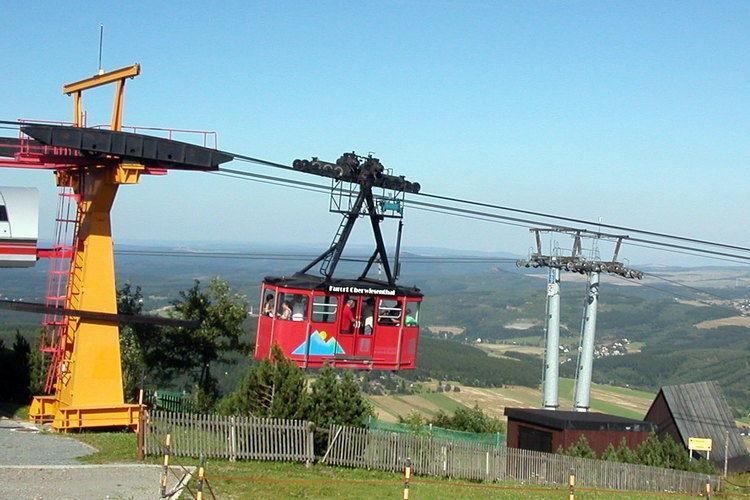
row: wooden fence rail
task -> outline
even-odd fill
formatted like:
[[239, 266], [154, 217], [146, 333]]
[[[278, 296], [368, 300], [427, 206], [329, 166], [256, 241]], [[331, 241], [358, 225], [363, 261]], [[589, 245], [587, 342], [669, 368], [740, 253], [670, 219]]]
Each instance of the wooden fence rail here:
[[302, 461], [309, 462], [314, 461], [314, 450], [312, 426], [309, 422], [296, 420], [191, 414], [158, 411], [151, 411], [145, 420], [145, 454], [158, 455], [163, 453], [164, 438], [167, 434], [171, 434], [171, 453], [176, 456], [203, 456], [210, 458]]
[[[484, 481], [514, 480], [525, 483], [548, 485], [566, 485], [572, 470], [576, 476], [576, 484], [580, 487], [640, 491], [702, 493], [708, 481], [715, 492], [721, 487], [719, 477], [641, 465], [575, 458], [562, 455], [495, 446], [485, 443], [458, 441], [431, 436], [394, 433], [379, 430], [334, 426], [324, 431], [328, 433], [328, 444], [323, 461], [332, 465], [395, 471], [402, 471], [409, 457], [414, 474]], [[146, 454], [161, 456], [166, 435], [171, 434], [171, 453], [176, 456], [204, 456], [209, 458], [300, 461], [309, 463], [315, 460], [313, 426], [308, 421], [177, 413], [154, 410], [147, 415], [144, 428]]]
[[397, 471], [403, 470], [406, 459], [411, 458], [412, 470], [416, 474], [488, 481], [513, 480], [528, 483], [566, 486], [571, 470], [576, 474], [576, 484], [581, 487], [640, 491], [702, 493], [708, 481], [716, 492], [720, 486], [718, 477], [648, 466], [569, 457], [563, 455], [487, 445], [479, 443], [457, 442], [426, 436], [390, 433], [382, 431], [334, 426], [330, 429], [327, 464]]

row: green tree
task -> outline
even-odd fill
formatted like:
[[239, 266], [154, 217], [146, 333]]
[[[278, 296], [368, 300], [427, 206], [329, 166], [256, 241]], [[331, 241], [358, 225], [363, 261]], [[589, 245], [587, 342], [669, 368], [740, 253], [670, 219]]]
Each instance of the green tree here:
[[421, 434], [426, 432], [426, 426], [427, 422], [423, 415], [416, 410], [411, 410], [406, 417], [398, 416], [399, 423], [405, 425], [409, 430], [411, 432], [415, 434]]
[[221, 400], [218, 406], [219, 412], [225, 414], [237, 414], [264, 417], [299, 419], [306, 417], [309, 404], [309, 397], [307, 393], [304, 373], [297, 365], [286, 358], [278, 346], [274, 344], [270, 360], [265, 360], [251, 365], [242, 381], [234, 392]]
[[569, 456], [581, 458], [588, 458], [592, 459], [596, 458], [596, 454], [589, 444], [587, 439], [585, 435], [581, 435], [578, 440], [567, 449], [563, 452]]
[[[307, 413], [307, 418], [314, 423], [318, 429], [327, 429], [332, 425], [340, 425], [364, 427], [369, 419], [373, 414], [372, 408], [359, 390], [357, 382], [351, 372], [345, 372], [340, 380], [332, 368], [327, 363], [321, 370], [316, 380], [312, 383], [310, 395], [310, 402]], [[318, 452], [324, 452], [328, 438], [321, 433], [317, 433], [315, 439], [315, 447]]]
[[123, 325], [120, 330], [120, 344], [123, 384], [124, 394], [126, 401], [135, 401], [139, 390], [145, 377], [146, 367], [143, 354], [140, 345], [134, 332], [130, 325]]
[[308, 418], [315, 423], [318, 428], [327, 429], [330, 425], [337, 424], [341, 424], [337, 417], [337, 413], [340, 408], [339, 397], [339, 384], [334, 371], [327, 363], [320, 371], [316, 379], [311, 385], [310, 403], [308, 413]]
[[373, 409], [369, 402], [363, 395], [354, 376], [351, 371], [346, 371], [341, 379], [339, 383], [338, 406], [338, 422], [344, 425], [348, 425], [358, 427], [366, 427], [369, 417], [373, 415]]
[[30, 388], [30, 367], [31, 347], [28, 341], [17, 331], [14, 340], [12, 351], [13, 375], [11, 380], [4, 381], [12, 386], [14, 395], [13, 396], [14, 401], [21, 403], [27, 403], [31, 397]]
[[483, 412], [476, 403], [473, 408], [458, 408], [451, 417], [441, 410], [434, 418], [431, 423], [436, 426], [460, 431], [478, 433], [501, 433], [505, 432], [505, 426], [499, 419], [491, 417]]
[[602, 454], [600, 458], [602, 460], [615, 462], [619, 462], [619, 458], [618, 455], [617, 450], [613, 444], [609, 443]]
[[[126, 401], [134, 401], [143, 382], [151, 373], [148, 366], [158, 366], [159, 351], [162, 345], [160, 336], [162, 332], [160, 328], [154, 325], [138, 323], [123, 325], [120, 329], [120, 345], [124, 392]], [[141, 288], [133, 286], [127, 281], [124, 286], [117, 291], [117, 308], [119, 314], [130, 315], [142, 315], [143, 299]]]
[[[198, 326], [193, 328], [176, 328], [169, 331], [170, 345], [175, 348], [171, 360], [171, 368], [188, 367], [197, 374], [196, 384], [205, 391], [210, 391], [216, 385], [210, 372], [211, 364], [217, 361], [229, 362], [228, 353], [242, 350], [243, 346], [241, 339], [244, 332], [242, 327], [247, 315], [248, 308], [246, 298], [238, 294], [232, 294], [228, 283], [218, 278], [213, 278], [205, 291], [201, 289], [200, 282], [196, 280], [194, 286], [187, 290], [180, 292], [180, 298], [172, 303], [176, 315], [184, 319], [197, 321]], [[179, 362], [175, 359], [174, 355], [179, 355]]]
[[617, 449], [617, 461], [624, 463], [638, 463], [638, 457], [635, 451], [628, 446], [627, 441], [623, 436]]
[[40, 346], [41, 341], [39, 336], [30, 353], [29, 362], [29, 391], [31, 395], [39, 395], [44, 394], [48, 365], [48, 357], [41, 351]]
[[651, 433], [636, 449], [636, 453], [639, 464], [661, 467], [668, 467], [667, 462], [665, 458], [661, 441], [655, 433]]

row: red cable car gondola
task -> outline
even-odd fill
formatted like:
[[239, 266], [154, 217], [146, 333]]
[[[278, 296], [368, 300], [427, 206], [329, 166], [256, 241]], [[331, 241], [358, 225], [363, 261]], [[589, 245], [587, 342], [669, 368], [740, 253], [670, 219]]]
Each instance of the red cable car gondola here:
[[[343, 155], [335, 164], [318, 161], [295, 160], [294, 169], [333, 178], [331, 211], [342, 214], [344, 218], [330, 247], [316, 259], [299, 272], [289, 277], [266, 277], [262, 283], [260, 309], [255, 348], [255, 359], [268, 359], [273, 345], [278, 345], [287, 357], [302, 367], [321, 367], [327, 363], [337, 367], [364, 369], [399, 370], [416, 368], [419, 333], [419, 311], [423, 295], [418, 288], [395, 285], [399, 269], [398, 259], [402, 225], [400, 220], [393, 273], [387, 256], [379, 223], [386, 218], [402, 218], [404, 192], [419, 192], [419, 185], [385, 173], [380, 161], [371, 157], [361, 158], [352, 153]], [[333, 275], [354, 224], [360, 216], [369, 216], [377, 246], [358, 279], [335, 279]], [[367, 275], [376, 261], [382, 268], [386, 280], [370, 279]], [[320, 277], [307, 273], [320, 263]], [[344, 189], [344, 183], [358, 184], [359, 190]], [[376, 198], [373, 194], [373, 187], [383, 189], [383, 195]]]

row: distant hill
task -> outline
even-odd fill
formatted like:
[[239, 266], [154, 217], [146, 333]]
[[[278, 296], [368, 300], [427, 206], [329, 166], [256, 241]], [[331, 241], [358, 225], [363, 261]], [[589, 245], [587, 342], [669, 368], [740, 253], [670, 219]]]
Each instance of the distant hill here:
[[504, 385], [517, 385], [536, 388], [540, 382], [540, 370], [534, 363], [524, 360], [491, 357], [478, 348], [462, 343], [449, 340], [437, 339], [426, 336], [420, 339], [416, 370], [401, 372], [405, 379], [424, 380], [430, 379], [454, 381], [469, 386], [492, 387], [500, 387]]

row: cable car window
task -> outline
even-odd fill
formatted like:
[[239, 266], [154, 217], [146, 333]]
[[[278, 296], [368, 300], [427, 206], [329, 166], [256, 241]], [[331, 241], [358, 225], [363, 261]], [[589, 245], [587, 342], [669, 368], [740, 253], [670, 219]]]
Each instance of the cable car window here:
[[0, 222], [8, 222], [8, 217], [6, 208], [4, 205], [0, 205]]
[[280, 293], [279, 296], [278, 305], [276, 313], [278, 318], [282, 320], [299, 321], [303, 321], [307, 319], [307, 309], [308, 299], [307, 295], [287, 293]]
[[406, 314], [404, 322], [405, 326], [419, 326], [419, 314], [421, 302], [415, 301], [408, 301], [406, 307]]
[[345, 297], [344, 304], [341, 316], [340, 333], [343, 334], [353, 334], [354, 330], [358, 323], [355, 314], [357, 303], [356, 298], [352, 296]]
[[268, 316], [273, 317], [274, 306], [275, 302], [275, 291], [267, 289], [264, 292], [261, 313], [264, 316]]
[[378, 324], [385, 326], [399, 326], [401, 321], [401, 312], [402, 306], [400, 301], [392, 300], [381, 300], [378, 309]]
[[312, 321], [320, 323], [333, 323], [336, 321], [338, 305], [337, 302], [337, 297], [333, 296], [329, 296], [316, 296], [313, 298], [312, 311]]

